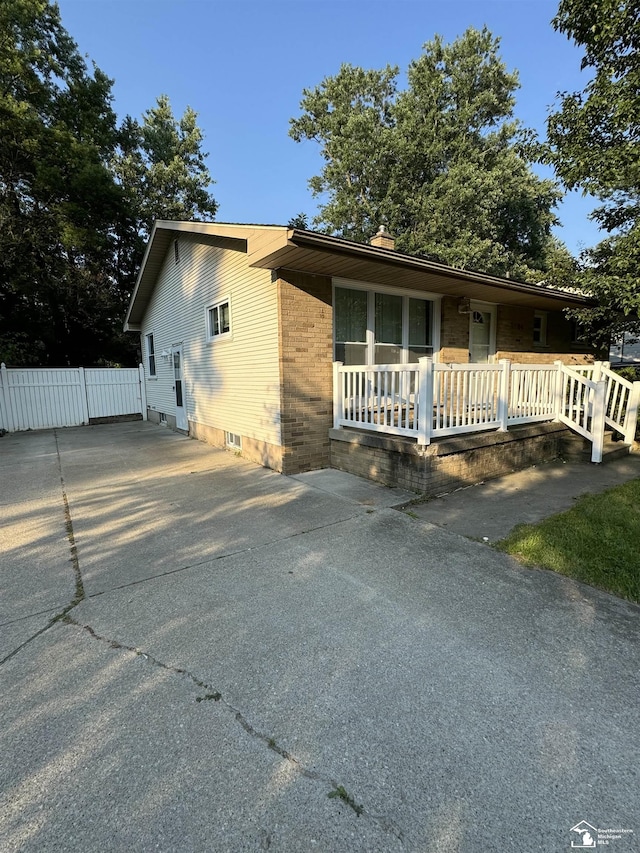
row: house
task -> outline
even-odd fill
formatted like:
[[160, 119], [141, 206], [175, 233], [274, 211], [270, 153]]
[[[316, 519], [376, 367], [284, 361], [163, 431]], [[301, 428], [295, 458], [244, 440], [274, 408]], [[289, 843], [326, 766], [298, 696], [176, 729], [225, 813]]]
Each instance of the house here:
[[[587, 303], [583, 296], [455, 268], [395, 251], [392, 237], [382, 227], [368, 245], [286, 226], [157, 221], [150, 238], [126, 318], [125, 330], [140, 333], [145, 372], [148, 418], [215, 445], [233, 447], [249, 459], [286, 474], [330, 466], [336, 427], [334, 362], [350, 365], [397, 365], [401, 373], [425, 364], [498, 365], [504, 358], [521, 364], [552, 365], [558, 360], [573, 366], [593, 364], [596, 352], [575, 338], [573, 325], [565, 317], [562, 309]], [[411, 412], [418, 378], [412, 374]]]
[[636, 336], [625, 333], [612, 342], [609, 354], [609, 359], [612, 364], [623, 366], [640, 367], [640, 342]]

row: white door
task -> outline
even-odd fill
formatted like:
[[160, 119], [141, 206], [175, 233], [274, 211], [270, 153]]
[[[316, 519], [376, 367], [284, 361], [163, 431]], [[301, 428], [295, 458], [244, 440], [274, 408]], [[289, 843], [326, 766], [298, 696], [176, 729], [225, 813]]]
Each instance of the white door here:
[[183, 354], [182, 346], [173, 346], [173, 352], [174, 388], [175, 396], [176, 424], [176, 428], [183, 431], [188, 431], [188, 424], [186, 412], [186, 403], [184, 389]]
[[495, 311], [492, 307], [471, 303], [469, 342], [469, 350], [470, 362], [477, 363], [487, 363], [495, 352]]

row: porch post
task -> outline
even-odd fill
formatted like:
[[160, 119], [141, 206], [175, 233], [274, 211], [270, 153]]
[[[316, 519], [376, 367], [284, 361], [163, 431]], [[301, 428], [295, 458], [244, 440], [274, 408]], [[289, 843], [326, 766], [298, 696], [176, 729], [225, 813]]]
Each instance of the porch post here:
[[640, 406], [640, 381], [635, 381], [632, 385], [629, 395], [625, 417], [624, 428], [624, 442], [628, 444], [632, 444], [635, 438], [636, 429], [638, 414], [638, 410]]
[[559, 416], [564, 413], [563, 395], [564, 379], [562, 369], [564, 365], [561, 360], [556, 360], [554, 363], [557, 369], [555, 391], [554, 413], [555, 421], [559, 421]]
[[600, 463], [602, 459], [604, 441], [605, 419], [606, 380], [600, 379], [595, 382], [595, 389], [593, 393], [593, 403], [591, 428], [592, 438], [592, 452], [591, 461], [595, 463]]
[[334, 429], [340, 428], [340, 421], [344, 416], [343, 410], [344, 400], [342, 389], [342, 385], [340, 369], [344, 364], [341, 362], [333, 362], [333, 425]]
[[433, 410], [434, 368], [433, 359], [430, 357], [424, 357], [419, 359], [418, 405], [418, 434], [417, 439], [418, 445], [423, 446], [430, 444], [433, 428]]
[[[593, 366], [592, 381], [598, 382], [602, 379], [603, 365], [601, 361], [596, 361]], [[595, 403], [594, 396], [595, 392], [589, 392], [587, 400], [587, 416], [593, 417], [595, 409], [594, 408]]]
[[509, 396], [510, 370], [511, 364], [510, 359], [500, 359], [499, 364], [503, 366], [500, 375], [498, 393], [498, 399], [497, 416], [500, 423], [499, 432], [506, 432], [508, 428]]

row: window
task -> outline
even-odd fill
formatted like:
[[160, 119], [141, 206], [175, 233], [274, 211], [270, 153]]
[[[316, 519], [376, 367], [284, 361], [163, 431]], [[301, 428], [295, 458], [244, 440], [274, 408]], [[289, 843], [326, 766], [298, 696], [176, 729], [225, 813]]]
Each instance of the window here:
[[533, 332], [533, 344], [539, 346], [546, 346], [547, 342], [547, 312], [536, 311], [534, 315]]
[[207, 340], [210, 341], [231, 335], [230, 314], [230, 300], [227, 298], [206, 308], [206, 324]]
[[151, 333], [146, 335], [146, 349], [148, 361], [148, 374], [151, 378], [156, 376], [156, 367], [154, 343], [154, 335]]
[[336, 286], [334, 293], [334, 359], [348, 365], [361, 364], [383, 364], [416, 363], [421, 357], [433, 355], [433, 325], [434, 319], [433, 302], [401, 293], [376, 291]]
[[335, 288], [335, 359], [346, 364], [362, 364], [367, 362], [367, 317], [368, 313], [367, 292], [343, 288]]
[[227, 431], [225, 435], [226, 437], [226, 445], [236, 450], [242, 450], [242, 439], [240, 435]]
[[582, 329], [578, 322], [574, 319], [570, 319], [571, 337], [571, 343], [583, 343], [584, 341]]

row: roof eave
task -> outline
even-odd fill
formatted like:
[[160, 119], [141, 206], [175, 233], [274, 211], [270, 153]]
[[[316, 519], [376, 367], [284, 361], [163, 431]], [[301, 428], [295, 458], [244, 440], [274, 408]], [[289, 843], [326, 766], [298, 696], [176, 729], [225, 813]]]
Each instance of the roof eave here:
[[519, 292], [532, 296], [541, 296], [562, 302], [570, 302], [586, 306], [593, 304], [593, 300], [584, 295], [555, 290], [549, 288], [449, 266], [420, 257], [409, 255], [390, 249], [355, 243], [331, 236], [291, 228], [288, 234], [288, 245], [314, 247], [327, 251], [331, 251], [369, 259], [378, 258], [386, 264], [396, 265], [407, 269], [420, 270], [459, 280], [461, 279], [513, 292]]

